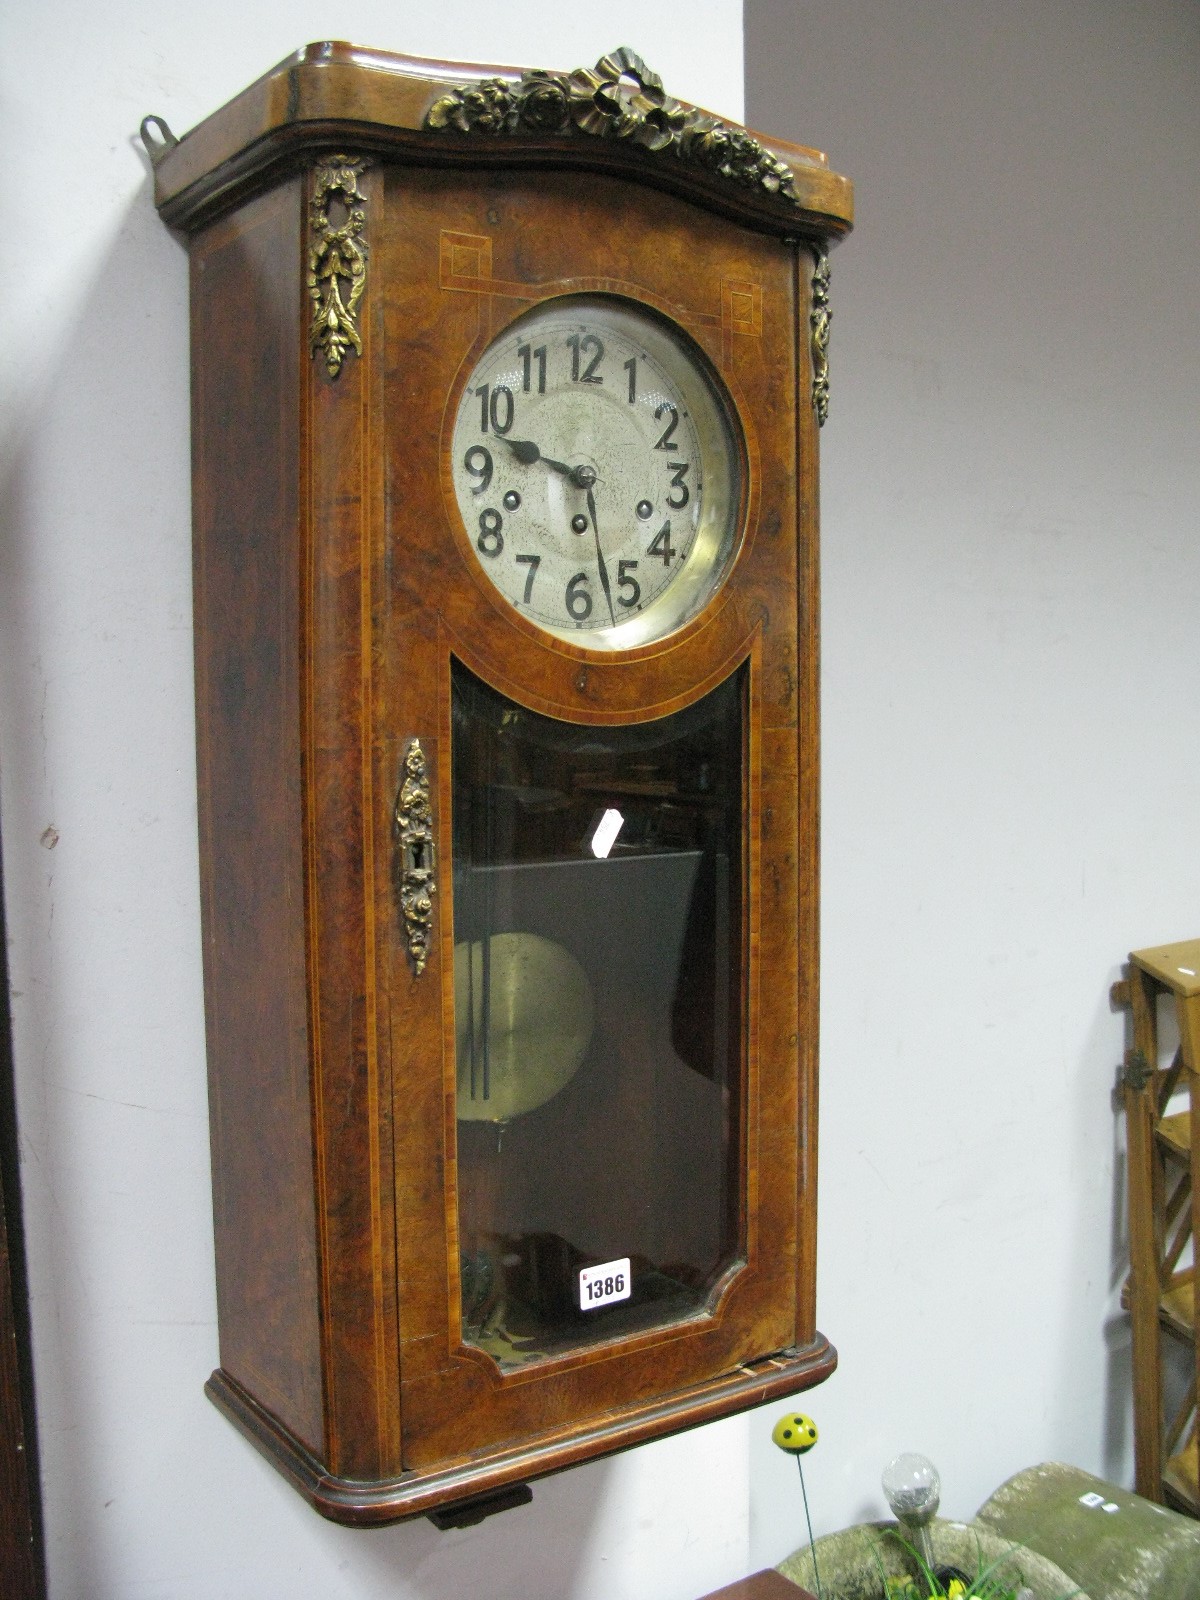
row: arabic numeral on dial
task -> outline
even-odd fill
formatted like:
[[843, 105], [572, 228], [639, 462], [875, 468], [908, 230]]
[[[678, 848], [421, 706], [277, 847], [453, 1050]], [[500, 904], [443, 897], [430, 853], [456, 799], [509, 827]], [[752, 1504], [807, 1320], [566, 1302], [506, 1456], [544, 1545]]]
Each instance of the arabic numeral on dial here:
[[673, 448], [673, 437], [677, 427], [679, 418], [678, 408], [670, 402], [664, 402], [655, 408], [655, 420], [661, 422], [665, 415], [669, 418], [666, 428], [654, 446], [656, 450], [668, 450]]
[[637, 364], [636, 357], [631, 357], [623, 364], [623, 368], [628, 374], [628, 400], [630, 404], [636, 403], [636, 368]]
[[485, 383], [476, 390], [481, 402], [481, 432], [488, 433], [490, 425], [492, 431], [501, 436], [509, 432], [513, 424], [515, 409], [515, 401], [511, 391], [506, 385], [497, 385], [494, 389]]
[[517, 355], [522, 364], [522, 388], [527, 394], [531, 389], [533, 363], [537, 363], [537, 392], [544, 395], [546, 387], [547, 345], [533, 347], [528, 343], [522, 343], [517, 346]]
[[525, 581], [522, 603], [526, 605], [530, 603], [535, 576], [541, 559], [540, 555], [532, 554], [518, 554], [515, 558], [516, 563], [527, 566], [528, 570]]
[[463, 459], [463, 466], [467, 473], [481, 481], [471, 489], [471, 493], [477, 496], [485, 492], [490, 484], [493, 473], [493, 464], [490, 452], [484, 447], [476, 445], [467, 450]]
[[566, 586], [565, 595], [565, 604], [568, 614], [578, 623], [582, 623], [591, 615], [593, 604], [591, 593], [587, 587], [588, 581], [587, 573], [581, 571], [574, 576]]
[[476, 541], [476, 548], [484, 556], [494, 558], [500, 554], [503, 549], [504, 543], [502, 531], [503, 519], [500, 513], [491, 507], [481, 511], [479, 519], [480, 532]]
[[[604, 344], [595, 334], [568, 335], [567, 344], [571, 351], [571, 378], [573, 382], [600, 384], [604, 381], [602, 375], [598, 374], [597, 369], [604, 355]], [[584, 367], [583, 361], [589, 351], [593, 352], [590, 359]]]
[[[671, 491], [667, 497], [667, 503], [673, 510], [679, 510], [687, 504], [690, 498], [690, 492], [683, 480], [690, 469], [689, 462], [668, 462], [668, 467], [672, 470]], [[679, 491], [680, 498], [675, 498], [675, 491]]]
[[665, 567], [670, 565], [675, 556], [676, 552], [670, 542], [671, 522], [667, 519], [648, 548], [646, 555], [660, 557]]
[[623, 559], [618, 562], [617, 588], [626, 592], [618, 595], [618, 603], [628, 609], [638, 605], [641, 598], [641, 590], [636, 578], [630, 575], [638, 566], [638, 560]]

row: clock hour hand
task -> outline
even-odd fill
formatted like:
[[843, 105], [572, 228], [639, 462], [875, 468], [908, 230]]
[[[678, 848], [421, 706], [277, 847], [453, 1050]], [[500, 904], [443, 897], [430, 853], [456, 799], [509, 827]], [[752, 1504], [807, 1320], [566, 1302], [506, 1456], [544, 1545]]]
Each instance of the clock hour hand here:
[[573, 475], [575, 469], [566, 464], [545, 456], [533, 441], [504, 438], [503, 442], [510, 448], [518, 461], [523, 464], [531, 464], [541, 461], [553, 470], [569, 477]]
[[612, 624], [615, 628], [616, 623], [608, 574], [601, 548], [593, 493], [589, 482], [586, 487], [586, 503], [594, 534], [601, 585], [609, 611]]
[[540, 461], [552, 470], [569, 478], [576, 487], [586, 487], [589, 480], [594, 482], [594, 474], [587, 466], [573, 466], [544, 455], [534, 441], [503, 438], [503, 442], [510, 448], [518, 461], [523, 464], [533, 464]]

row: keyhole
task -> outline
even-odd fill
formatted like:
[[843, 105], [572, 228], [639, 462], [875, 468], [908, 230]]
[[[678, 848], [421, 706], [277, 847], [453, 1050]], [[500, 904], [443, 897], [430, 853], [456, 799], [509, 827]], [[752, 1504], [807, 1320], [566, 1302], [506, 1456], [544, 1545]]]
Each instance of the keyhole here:
[[406, 874], [418, 880], [432, 878], [434, 867], [434, 846], [432, 841], [427, 839], [410, 839], [405, 845], [405, 866]]

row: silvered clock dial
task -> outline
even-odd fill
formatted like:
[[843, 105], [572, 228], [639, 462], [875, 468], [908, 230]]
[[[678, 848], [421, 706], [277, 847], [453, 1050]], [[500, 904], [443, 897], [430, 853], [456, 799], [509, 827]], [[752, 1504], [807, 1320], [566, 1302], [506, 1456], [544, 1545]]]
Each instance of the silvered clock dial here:
[[629, 300], [605, 296], [569, 296], [544, 302], [506, 328], [475, 364], [459, 400], [452, 436], [452, 477], [457, 505], [480, 567], [504, 599], [543, 630], [598, 650], [626, 649], [670, 634], [703, 609], [726, 573], [735, 550], [741, 485], [740, 454], [733, 411], [701, 353], [681, 330]]

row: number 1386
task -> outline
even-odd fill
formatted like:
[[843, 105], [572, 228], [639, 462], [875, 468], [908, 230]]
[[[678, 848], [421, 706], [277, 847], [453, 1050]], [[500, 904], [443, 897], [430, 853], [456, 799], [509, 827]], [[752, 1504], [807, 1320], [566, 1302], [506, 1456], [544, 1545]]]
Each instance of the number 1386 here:
[[579, 1279], [580, 1307], [584, 1310], [594, 1309], [603, 1305], [629, 1298], [631, 1292], [630, 1263], [627, 1257], [580, 1270]]

